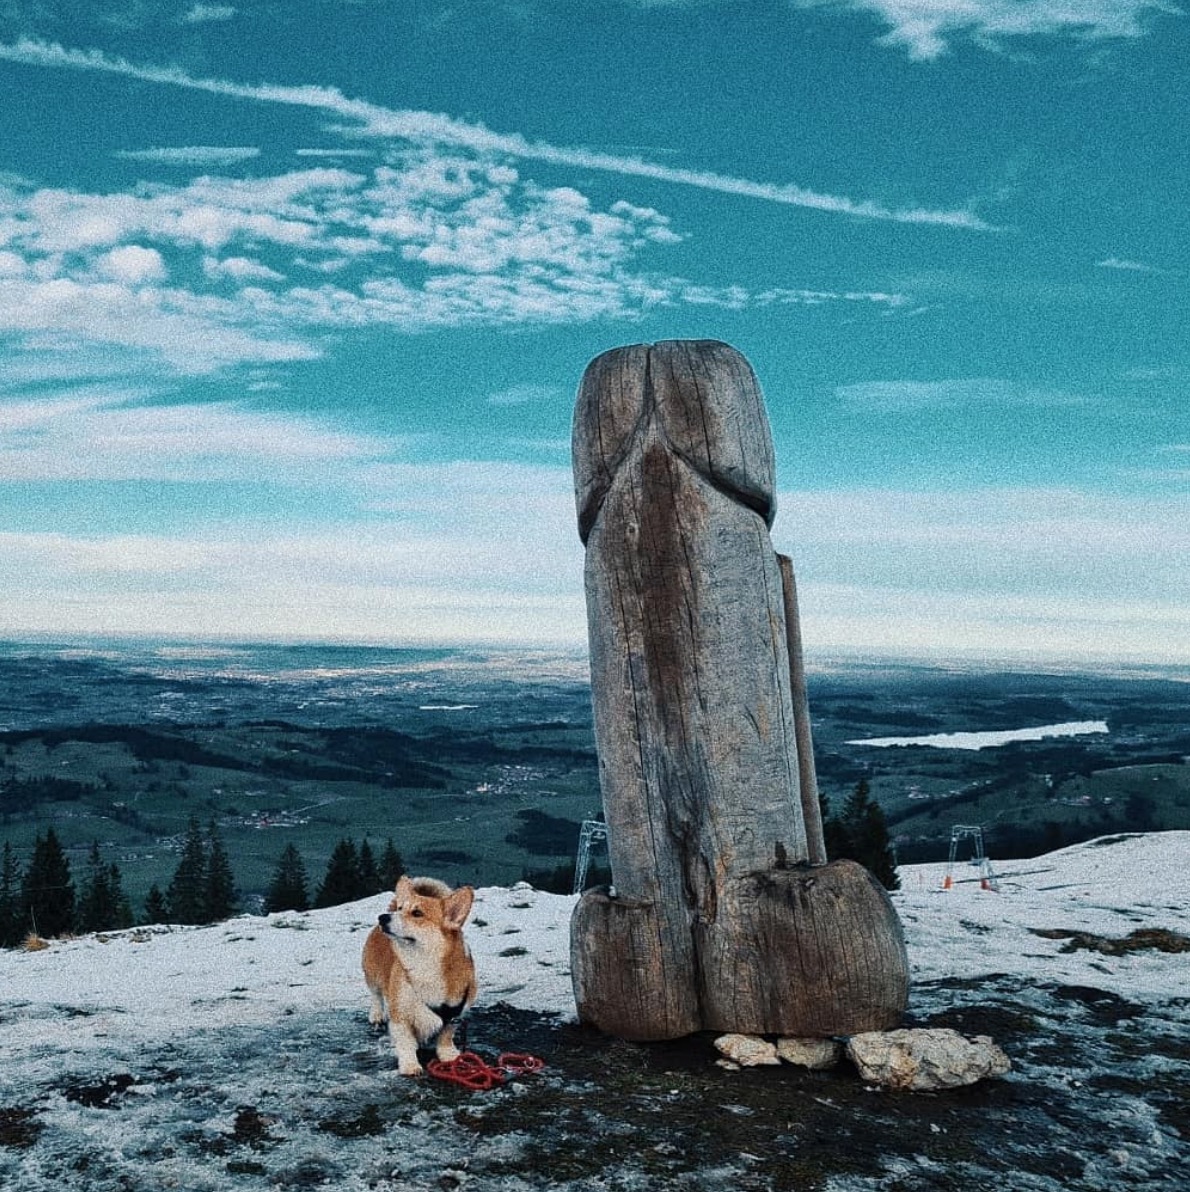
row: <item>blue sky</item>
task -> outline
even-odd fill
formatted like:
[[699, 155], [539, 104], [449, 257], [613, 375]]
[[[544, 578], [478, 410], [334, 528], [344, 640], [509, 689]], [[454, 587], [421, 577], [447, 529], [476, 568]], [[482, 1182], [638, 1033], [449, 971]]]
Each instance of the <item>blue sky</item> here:
[[775, 544], [795, 558], [808, 652], [1190, 662], [1190, 332], [1186, 303], [1190, 264], [1190, 12], [1183, 3], [1130, 0], [90, 0], [0, 1], [0, 635], [131, 633], [403, 642], [583, 644], [586, 622], [568, 457], [573, 392], [589, 358], [616, 344], [686, 337], [725, 339], [749, 356], [766, 394], [779, 462]]

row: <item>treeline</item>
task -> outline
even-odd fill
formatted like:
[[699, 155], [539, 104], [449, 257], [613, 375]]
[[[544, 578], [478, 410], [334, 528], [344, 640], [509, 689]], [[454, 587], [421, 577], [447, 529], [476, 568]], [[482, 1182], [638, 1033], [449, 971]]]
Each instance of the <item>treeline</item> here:
[[[124, 890], [119, 865], [104, 861], [98, 841], [91, 844], [86, 872], [77, 883], [68, 858], [53, 827], [37, 837], [29, 863], [23, 867], [7, 840], [0, 855], [0, 947], [14, 947], [33, 937], [43, 939], [128, 928], [138, 922], [201, 925], [224, 921], [239, 910], [239, 895], [228, 854], [214, 820], [205, 828], [192, 816], [182, 843], [181, 857], [165, 892], [156, 883], [149, 888], [139, 920]], [[292, 843], [280, 853], [265, 899], [265, 913], [326, 907], [359, 900], [393, 888], [405, 869], [390, 837], [378, 857], [366, 838], [358, 845], [346, 837], [335, 846], [323, 877], [311, 898], [305, 863]]]
[[39, 776], [25, 779], [12, 777], [0, 783], [0, 821], [8, 822], [12, 817], [27, 814], [43, 802], [75, 802], [95, 793], [99, 789], [92, 784], [86, 784], [53, 776]]
[[279, 859], [265, 899], [264, 911], [268, 913], [290, 910], [300, 911], [323, 908], [359, 900], [393, 888], [405, 871], [403, 860], [389, 837], [379, 857], [375, 855], [366, 837], [358, 847], [352, 839], [344, 838], [334, 848], [322, 880], [311, 901], [305, 864], [298, 850], [292, 843], [286, 846]]
[[131, 926], [133, 922], [132, 909], [123, 891], [120, 871], [117, 865], [104, 863], [97, 841], [91, 845], [87, 871], [80, 889], [76, 887], [66, 855], [56, 834], [51, 827], [44, 836], [37, 836], [29, 864], [22, 868], [9, 842], [5, 842], [0, 860], [0, 946], [12, 947], [30, 936], [52, 937], [78, 932], [99, 931]]

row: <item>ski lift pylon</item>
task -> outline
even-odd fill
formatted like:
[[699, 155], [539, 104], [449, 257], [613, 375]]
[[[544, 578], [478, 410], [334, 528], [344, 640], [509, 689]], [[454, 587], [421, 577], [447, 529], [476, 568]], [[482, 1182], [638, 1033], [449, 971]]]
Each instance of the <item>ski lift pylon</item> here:
[[945, 891], [952, 889], [954, 884], [953, 872], [959, 843], [968, 838], [972, 840], [974, 853], [970, 863], [978, 866], [980, 871], [980, 889], [997, 891], [998, 887], [990, 861], [986, 854], [982, 826], [978, 825], [952, 825], [948, 864], [942, 887]]

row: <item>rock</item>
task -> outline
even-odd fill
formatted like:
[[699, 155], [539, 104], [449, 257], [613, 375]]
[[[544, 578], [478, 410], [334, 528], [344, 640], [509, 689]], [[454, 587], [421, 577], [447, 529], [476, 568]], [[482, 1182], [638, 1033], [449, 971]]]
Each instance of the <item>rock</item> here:
[[847, 1044], [847, 1054], [857, 1068], [863, 1081], [894, 1089], [926, 1091], [969, 1085], [985, 1078], [1005, 1075], [1011, 1067], [1008, 1057], [987, 1035], [969, 1039], [950, 1029], [901, 1029], [884, 1032], [868, 1032], [852, 1036]]
[[831, 1039], [786, 1037], [778, 1040], [776, 1047], [779, 1058], [791, 1064], [814, 1070], [823, 1070], [835, 1067], [842, 1057], [843, 1047], [838, 1041]]
[[775, 1045], [755, 1036], [736, 1034], [726, 1034], [715, 1039], [714, 1046], [727, 1059], [742, 1067], [776, 1065], [780, 1063]]

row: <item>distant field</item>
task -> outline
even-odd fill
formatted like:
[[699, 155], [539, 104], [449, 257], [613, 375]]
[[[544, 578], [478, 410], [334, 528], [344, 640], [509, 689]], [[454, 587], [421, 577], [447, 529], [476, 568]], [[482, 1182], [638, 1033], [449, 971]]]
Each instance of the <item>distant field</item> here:
[[[285, 844], [295, 843], [316, 886], [339, 839], [368, 840], [377, 852], [390, 837], [410, 869], [480, 884], [505, 883], [573, 861], [580, 822], [601, 810], [584, 660], [548, 655], [477, 655], [454, 651], [387, 651], [236, 647], [214, 652], [40, 651], [0, 644], [0, 834], [23, 860], [49, 823], [67, 846], [77, 881], [93, 839], [118, 866], [137, 911], [151, 883], [166, 887], [177, 865], [180, 839], [191, 816], [219, 824], [246, 906], [260, 899]], [[1190, 828], [1190, 683], [1143, 677], [969, 673], [918, 667], [853, 667], [811, 674], [810, 696], [820, 787], [836, 811], [861, 777], [870, 782], [905, 861], [945, 856], [953, 823], [982, 823], [998, 856], [1025, 855], [1090, 836], [1130, 828]], [[1018, 743], [975, 752], [921, 747], [875, 748], [849, 741], [940, 732], [1006, 731], [1069, 720], [1105, 720], [1108, 734]]]

